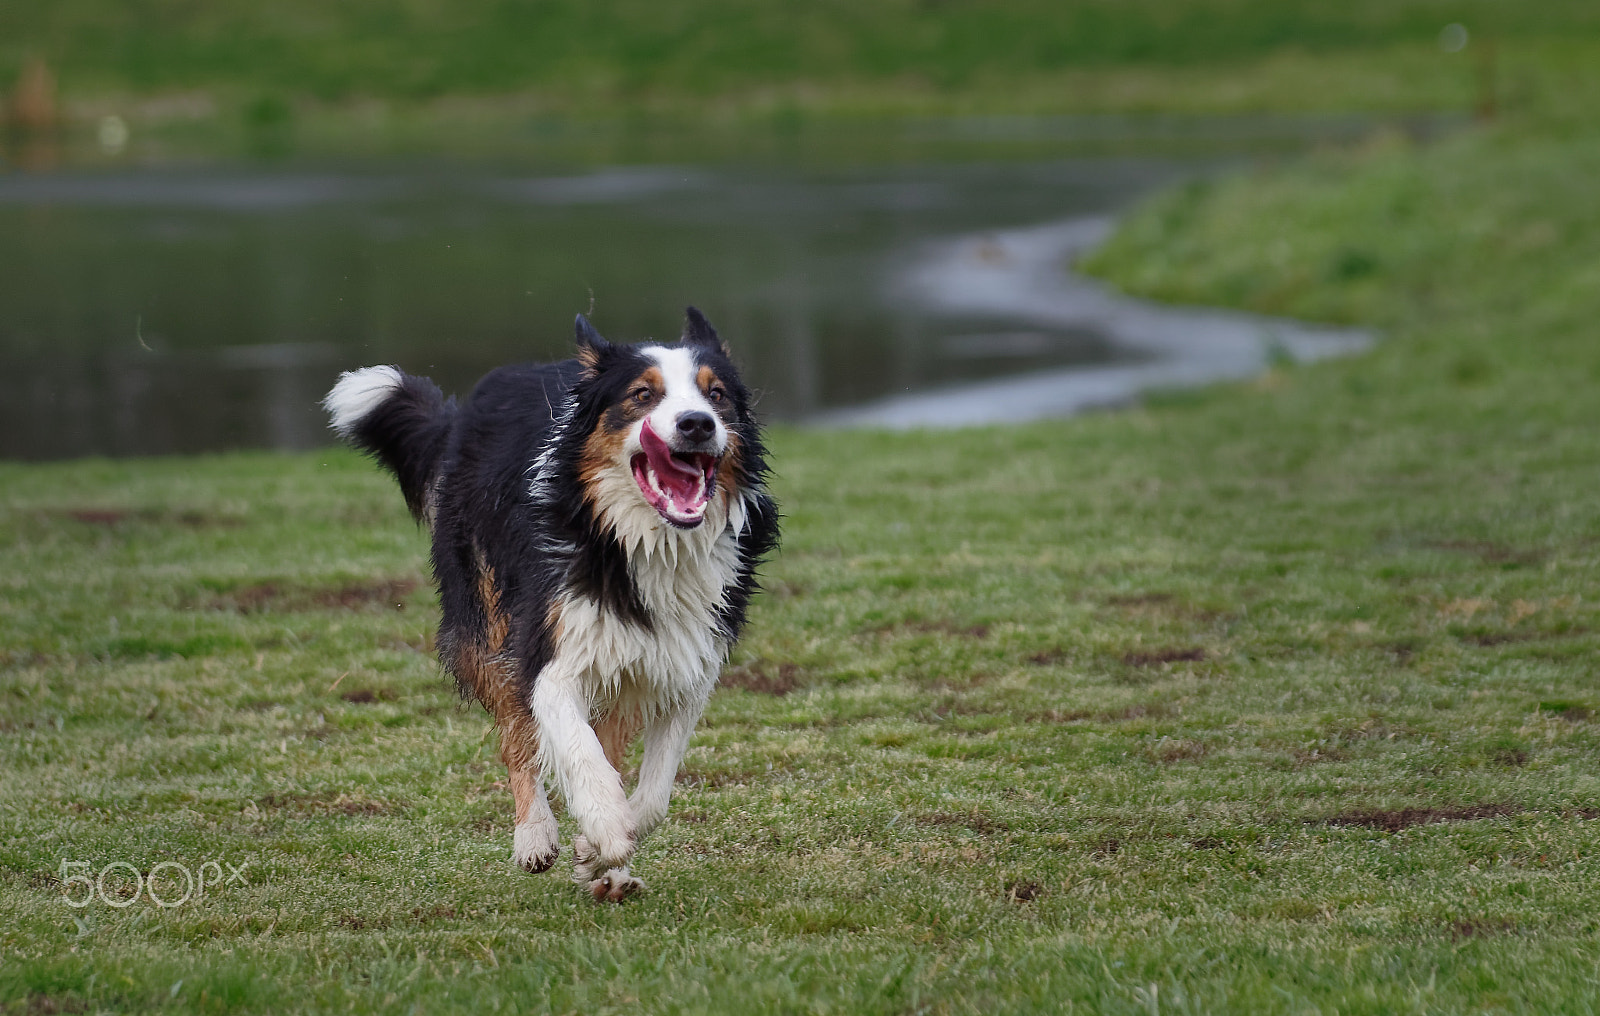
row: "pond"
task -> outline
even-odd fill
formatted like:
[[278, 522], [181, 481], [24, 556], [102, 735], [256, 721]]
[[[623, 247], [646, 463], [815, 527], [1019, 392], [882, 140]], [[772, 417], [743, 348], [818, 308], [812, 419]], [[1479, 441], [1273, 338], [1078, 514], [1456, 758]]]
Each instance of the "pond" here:
[[[768, 419], [906, 425], [941, 421], [891, 408], [930, 392], [986, 392], [990, 405], [1006, 391], [972, 383], [1082, 371], [1136, 371], [1171, 352], [1129, 339], [1112, 315], [1042, 312], [1030, 303], [1065, 274], [1073, 242], [1043, 251], [1023, 239], [1039, 224], [1097, 222], [1153, 188], [1251, 158], [1370, 128], [1342, 120], [1134, 124], [1092, 121], [954, 121], [851, 128], [746, 144], [722, 134], [713, 145], [679, 137], [595, 148], [568, 137], [454, 157], [410, 153], [337, 157], [70, 159], [48, 168], [0, 172], [0, 457], [36, 459], [320, 446], [329, 440], [317, 402], [342, 369], [392, 362], [461, 394], [495, 364], [567, 356], [574, 313], [585, 312], [613, 340], [675, 337], [685, 305], [699, 305], [732, 343]], [[983, 279], [1015, 263], [1032, 276], [1031, 291], [984, 288]], [[949, 253], [964, 242], [976, 275]], [[978, 298], [959, 295], [976, 278]]]

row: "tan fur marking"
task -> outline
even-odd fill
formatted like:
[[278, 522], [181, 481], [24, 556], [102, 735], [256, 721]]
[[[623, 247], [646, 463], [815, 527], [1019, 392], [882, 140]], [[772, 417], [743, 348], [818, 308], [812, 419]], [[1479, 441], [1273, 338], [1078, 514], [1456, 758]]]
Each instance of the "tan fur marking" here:
[[665, 382], [659, 368], [652, 366], [642, 372], [629, 386], [623, 402], [612, 407], [602, 415], [599, 425], [586, 439], [578, 470], [580, 484], [592, 508], [599, 509], [595, 501], [595, 487], [600, 474], [618, 465], [631, 425], [639, 418], [647, 414], [654, 404], [635, 403], [631, 393], [642, 386], [649, 386], [658, 400], [665, 391]]
[[611, 430], [601, 427], [590, 434], [585, 442], [584, 450], [579, 463], [579, 480], [585, 492], [585, 497], [593, 507], [594, 486], [600, 475], [617, 464], [627, 437], [627, 430]]
[[595, 722], [594, 729], [609, 763], [620, 773], [624, 773], [628, 748], [643, 726], [637, 712], [615, 710]]
[[478, 581], [478, 593], [486, 615], [485, 642], [489, 655], [498, 654], [503, 647], [509, 631], [509, 620], [501, 609], [500, 596], [494, 571], [480, 551], [477, 555]]
[[537, 728], [528, 704], [520, 692], [511, 661], [501, 655], [509, 634], [510, 620], [503, 610], [494, 572], [480, 552], [477, 556], [477, 591], [485, 613], [486, 622], [481, 641], [472, 641], [461, 646], [457, 653], [455, 671], [493, 717], [500, 736], [500, 757], [507, 768], [514, 797], [516, 820], [523, 821], [536, 795], [538, 768], [535, 762], [538, 746]]
[[529, 769], [516, 769], [508, 771], [510, 786], [514, 801], [514, 824], [521, 825], [528, 820], [530, 810], [537, 796], [537, 771]]
[[701, 392], [708, 395], [713, 384], [720, 380], [710, 366], [701, 365], [697, 371], [696, 382]]
[[598, 362], [598, 355], [592, 347], [587, 345], [582, 345], [578, 348], [576, 357], [579, 362], [581, 370], [586, 374], [592, 375], [597, 372]]

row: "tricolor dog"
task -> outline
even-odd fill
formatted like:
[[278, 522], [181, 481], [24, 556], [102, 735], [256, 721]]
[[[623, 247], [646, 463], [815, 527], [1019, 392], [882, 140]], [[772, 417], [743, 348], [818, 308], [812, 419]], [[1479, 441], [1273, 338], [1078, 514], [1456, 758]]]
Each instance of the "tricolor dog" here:
[[[445, 398], [433, 382], [385, 365], [344, 373], [323, 402], [338, 434], [394, 472], [410, 510], [431, 531], [433, 568], [441, 599], [439, 656], [463, 693], [479, 700], [495, 718], [515, 803], [514, 862], [532, 873], [551, 868], [559, 854], [558, 826], [546, 798], [544, 778], [552, 779], [582, 833], [574, 839], [575, 878], [599, 900], [618, 901], [644, 886], [628, 869], [637, 845], [665, 817], [678, 766], [724, 662], [743, 627], [758, 565], [778, 542], [778, 512], [765, 487], [767, 464], [750, 397], [714, 328], [692, 307], [678, 343], [611, 344], [579, 315], [576, 359], [553, 364], [503, 367], [484, 376], [463, 406]], [[632, 740], [643, 733], [637, 787], [627, 795], [620, 770]]]

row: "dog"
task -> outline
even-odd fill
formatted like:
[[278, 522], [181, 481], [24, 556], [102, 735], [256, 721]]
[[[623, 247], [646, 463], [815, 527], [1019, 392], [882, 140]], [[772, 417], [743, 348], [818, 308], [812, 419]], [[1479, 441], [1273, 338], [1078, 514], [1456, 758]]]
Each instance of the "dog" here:
[[[548, 870], [560, 855], [559, 832], [544, 789], [549, 776], [578, 826], [573, 878], [597, 900], [617, 902], [645, 886], [628, 868], [639, 842], [665, 818], [678, 767], [728, 654], [744, 627], [758, 567], [777, 546], [780, 514], [767, 490], [768, 464], [751, 397], [714, 327], [692, 306], [677, 343], [610, 344], [581, 314], [576, 318], [576, 359], [495, 369], [480, 380], [463, 406], [446, 399], [433, 381], [381, 365], [344, 373], [323, 401], [338, 435], [394, 473], [410, 511], [432, 534], [432, 565], [442, 604], [437, 653], [463, 696], [476, 698], [493, 716], [514, 800], [513, 861], [528, 872]], [[622, 772], [631, 742], [643, 734], [635, 791], [625, 794]]]

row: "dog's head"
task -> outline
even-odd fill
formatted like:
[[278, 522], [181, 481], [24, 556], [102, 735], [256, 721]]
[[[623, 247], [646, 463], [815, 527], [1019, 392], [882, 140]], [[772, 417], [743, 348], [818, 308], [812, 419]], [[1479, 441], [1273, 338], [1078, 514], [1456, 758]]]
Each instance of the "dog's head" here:
[[585, 499], [598, 514], [616, 519], [641, 501], [672, 527], [685, 530], [699, 527], [718, 503], [725, 519], [728, 503], [750, 479], [745, 454], [755, 437], [750, 397], [714, 328], [697, 309], [690, 307], [682, 336], [677, 344], [611, 344], [581, 315], [577, 319], [578, 358], [583, 374], [575, 392], [585, 435], [578, 471]]

